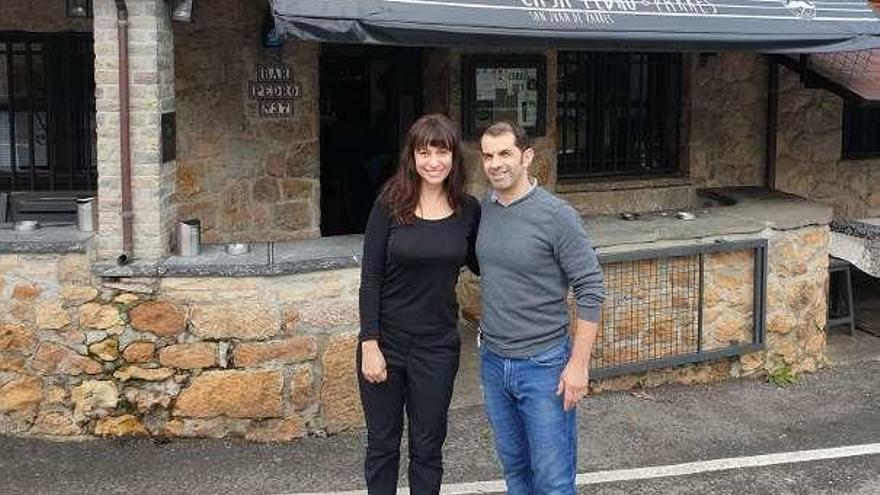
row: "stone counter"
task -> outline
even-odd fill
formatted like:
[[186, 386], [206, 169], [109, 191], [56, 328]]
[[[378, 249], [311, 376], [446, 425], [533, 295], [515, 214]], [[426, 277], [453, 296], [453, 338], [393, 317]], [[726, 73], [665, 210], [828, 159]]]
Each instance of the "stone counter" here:
[[94, 234], [87, 232], [79, 232], [74, 225], [56, 225], [44, 226], [34, 231], [15, 231], [12, 224], [0, 224], [0, 254], [7, 253], [85, 253]]
[[298, 241], [267, 243], [250, 243], [250, 252], [238, 255], [228, 254], [224, 245], [204, 245], [197, 256], [170, 256], [156, 263], [134, 263], [120, 266], [114, 263], [95, 263], [93, 269], [96, 275], [107, 277], [253, 277], [287, 275], [358, 267], [362, 251], [363, 235], [348, 235]]
[[686, 243], [700, 239], [757, 234], [767, 230], [786, 231], [812, 225], [826, 226], [832, 221], [832, 209], [825, 205], [784, 193], [768, 193], [756, 188], [706, 190], [704, 193], [735, 204], [688, 210], [697, 217], [692, 220], [681, 220], [675, 217], [675, 211], [644, 213], [636, 220], [625, 220], [618, 215], [608, 215], [585, 217], [584, 221], [597, 248], [609, 248], [616, 247], [615, 251], [638, 245], [649, 245], [653, 243]]
[[[831, 220], [831, 209], [823, 205], [782, 193], [769, 194], [755, 188], [714, 190], [705, 193], [728, 205], [689, 210], [697, 217], [692, 220], [678, 220], [673, 212], [655, 212], [643, 214], [637, 220], [627, 221], [616, 215], [587, 216], [584, 221], [599, 252], [622, 252], [664, 245], [689, 245], [702, 242], [716, 242], [725, 236], [739, 239], [764, 237], [762, 232], [770, 230], [784, 231], [811, 225], [827, 225]], [[252, 243], [250, 252], [243, 255], [226, 254], [224, 245], [205, 245], [199, 255], [190, 257], [171, 256], [155, 263], [134, 263], [121, 266], [114, 263], [96, 263], [93, 268], [95, 274], [104, 277], [249, 277], [286, 275], [358, 267], [364, 238], [359, 234], [298, 241], [270, 243]]]

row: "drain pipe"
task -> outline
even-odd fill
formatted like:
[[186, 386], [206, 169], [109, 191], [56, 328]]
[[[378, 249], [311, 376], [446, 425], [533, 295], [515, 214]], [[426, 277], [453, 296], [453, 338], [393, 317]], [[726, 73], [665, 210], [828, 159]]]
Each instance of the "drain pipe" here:
[[131, 180], [130, 118], [129, 85], [128, 27], [128, 13], [125, 0], [115, 0], [117, 12], [118, 56], [118, 68], [120, 144], [121, 199], [122, 217], [123, 253], [117, 258], [118, 264], [123, 265], [128, 263], [132, 259], [133, 243], [133, 235], [132, 220], [133, 214]]
[[765, 140], [765, 185], [769, 191], [776, 191], [777, 162], [778, 108], [779, 76], [779, 64], [774, 60], [770, 58], [768, 67], [767, 98], [767, 124]]

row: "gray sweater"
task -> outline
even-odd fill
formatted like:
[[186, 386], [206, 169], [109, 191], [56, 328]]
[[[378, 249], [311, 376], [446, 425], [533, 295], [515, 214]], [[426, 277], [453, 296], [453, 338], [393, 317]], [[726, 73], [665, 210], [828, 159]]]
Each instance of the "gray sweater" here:
[[604, 278], [580, 217], [568, 203], [538, 186], [505, 207], [489, 196], [482, 201], [482, 214], [476, 246], [481, 275], [481, 326], [482, 342], [489, 350], [503, 357], [518, 358], [533, 356], [553, 347], [568, 335], [569, 317], [566, 302], [569, 285], [573, 288], [579, 319], [598, 322], [604, 295]]

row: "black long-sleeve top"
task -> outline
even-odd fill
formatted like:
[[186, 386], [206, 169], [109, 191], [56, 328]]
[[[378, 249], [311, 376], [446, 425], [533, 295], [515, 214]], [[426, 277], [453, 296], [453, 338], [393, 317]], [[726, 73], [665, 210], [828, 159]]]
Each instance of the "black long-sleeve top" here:
[[479, 273], [474, 247], [480, 215], [480, 206], [475, 198], [466, 195], [466, 200], [458, 212], [439, 220], [416, 219], [412, 224], [399, 225], [380, 200], [375, 203], [366, 226], [359, 298], [361, 328], [360, 341], [380, 338], [383, 329], [405, 332], [412, 335], [439, 333], [454, 329], [458, 318], [458, 307], [455, 290], [460, 268], [466, 264], [474, 273]]

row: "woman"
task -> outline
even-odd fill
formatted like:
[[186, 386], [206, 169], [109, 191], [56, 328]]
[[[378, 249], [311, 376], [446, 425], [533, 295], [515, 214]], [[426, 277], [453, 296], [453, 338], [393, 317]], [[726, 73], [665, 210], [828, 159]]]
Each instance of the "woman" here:
[[447, 414], [459, 361], [460, 343], [457, 327], [458, 310], [455, 289], [460, 268], [466, 264], [477, 274], [474, 246], [479, 218], [479, 205], [474, 198], [464, 193], [465, 176], [458, 133], [453, 123], [444, 115], [432, 114], [421, 117], [410, 128], [397, 170], [385, 185], [369, 216], [365, 234], [360, 293], [361, 332], [358, 359], [360, 392], [368, 429], [368, 442], [365, 461], [365, 477], [370, 494], [396, 494], [404, 406], [408, 417], [410, 458], [409, 473], [410, 491], [415, 495], [439, 493], [442, 476], [442, 446], [446, 437]]

